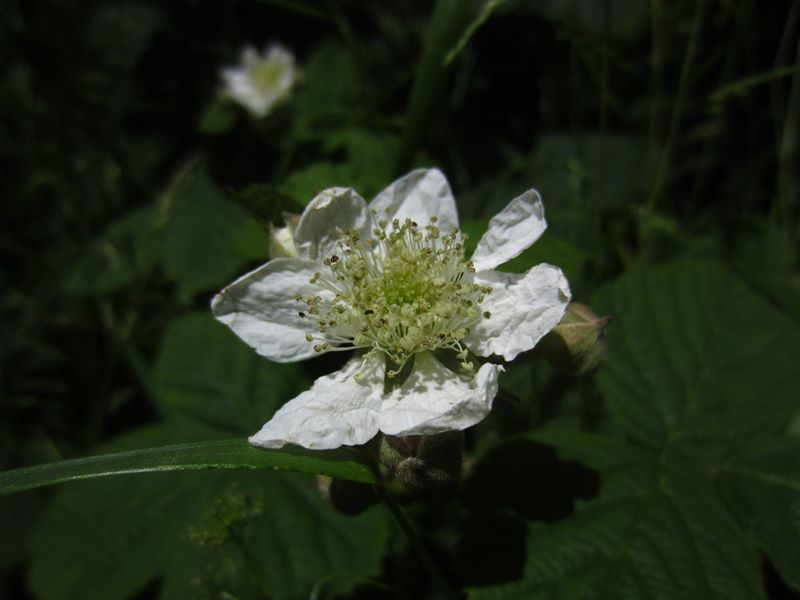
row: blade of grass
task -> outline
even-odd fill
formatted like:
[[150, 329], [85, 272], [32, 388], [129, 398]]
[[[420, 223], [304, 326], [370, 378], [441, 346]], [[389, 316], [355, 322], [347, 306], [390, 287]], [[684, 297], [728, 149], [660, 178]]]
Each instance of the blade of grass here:
[[244, 439], [208, 441], [158, 447], [68, 460], [0, 472], [0, 495], [18, 492], [68, 481], [117, 475], [187, 470], [230, 469], [258, 469], [289, 470], [317, 474], [364, 483], [372, 483], [376, 481], [373, 471], [359, 460], [355, 454], [347, 449], [315, 452], [301, 449], [261, 450], [253, 447]]
[[449, 50], [456, 42], [467, 25], [470, 14], [470, 3], [459, 0], [437, 0], [429, 25], [422, 56], [418, 65], [406, 113], [405, 125], [399, 148], [395, 158], [394, 171], [398, 175], [406, 172], [412, 163], [437, 102], [443, 92], [449, 67], [444, 66], [445, 59]]
[[487, 0], [477, 17], [470, 23], [456, 44], [447, 54], [443, 62], [443, 66], [447, 66], [454, 61], [457, 56], [462, 52], [474, 34], [491, 16], [494, 10], [506, 2], [506, 0]]
[[683, 112], [687, 94], [690, 76], [696, 52], [698, 38], [707, 13], [709, 4], [708, 0], [701, 0], [697, 5], [683, 63], [680, 79], [664, 145], [658, 163], [650, 196], [645, 207], [645, 214], [652, 214], [657, 208], [664, 190], [666, 172], [669, 165], [678, 128]]
[[797, 139], [800, 132], [800, 110], [798, 106], [800, 102], [800, 37], [799, 35], [795, 61], [795, 68], [786, 111], [778, 154], [778, 180], [777, 211], [785, 231], [787, 231], [794, 241], [800, 234], [794, 221], [797, 216], [797, 207], [800, 202], [800, 177], [797, 172], [798, 156], [798, 143]]

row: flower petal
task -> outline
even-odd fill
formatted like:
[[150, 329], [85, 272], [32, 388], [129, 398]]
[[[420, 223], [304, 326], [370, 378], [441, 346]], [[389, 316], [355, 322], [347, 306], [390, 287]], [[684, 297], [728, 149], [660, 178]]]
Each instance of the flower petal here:
[[324, 267], [313, 261], [296, 258], [277, 258], [238, 279], [215, 296], [211, 305], [214, 316], [227, 325], [242, 339], [262, 355], [276, 362], [292, 362], [312, 357], [316, 354], [311, 343], [306, 340], [306, 333], [315, 330], [312, 320], [300, 317], [299, 313], [305, 305], [295, 300], [298, 293], [306, 297], [314, 295], [322, 297], [333, 296], [329, 292], [309, 283], [309, 279]]
[[259, 118], [265, 116], [268, 112], [273, 100], [266, 97], [253, 87], [249, 74], [245, 70], [238, 67], [224, 69], [221, 74], [225, 84], [225, 92], [234, 100], [246, 108], [255, 116]]
[[[377, 355], [368, 358], [360, 357], [351, 359], [340, 371], [317, 378], [310, 390], [305, 391], [281, 407], [259, 432], [249, 438], [251, 444], [266, 448], [279, 448], [287, 444], [295, 444], [310, 449], [332, 449], [344, 445], [357, 445], [367, 443], [378, 431], [379, 415], [382, 397], [385, 362], [383, 356]], [[357, 380], [355, 376], [359, 372], [364, 375]]]
[[499, 213], [490, 220], [489, 227], [478, 243], [471, 259], [477, 271], [492, 269], [519, 255], [539, 238], [547, 227], [544, 215], [544, 208], [539, 193], [535, 190], [528, 191], [514, 199]]
[[301, 257], [321, 261], [336, 253], [338, 242], [344, 230], [353, 229], [359, 231], [363, 238], [369, 237], [371, 223], [365, 200], [352, 189], [335, 187], [325, 190], [316, 196], [304, 210], [294, 234], [296, 246]]
[[499, 373], [504, 370], [502, 366], [487, 363], [482, 366], [471, 381], [466, 381], [459, 375], [445, 367], [428, 351], [415, 355], [415, 363], [409, 376], [401, 386], [392, 391], [383, 403], [380, 416], [380, 430], [391, 435], [424, 435], [464, 429], [478, 423], [490, 412], [493, 400], [497, 392]]
[[492, 287], [493, 291], [487, 295], [479, 309], [491, 312], [490, 318], [481, 318], [463, 341], [470, 350], [481, 357], [495, 354], [502, 355], [506, 361], [513, 360], [519, 353], [529, 350], [561, 320], [571, 296], [568, 282], [559, 268], [546, 264], [540, 264], [521, 274], [487, 271], [476, 273], [474, 280], [481, 285]]
[[370, 204], [370, 208], [378, 213], [377, 219], [386, 219], [390, 221], [397, 217], [402, 223], [407, 217], [423, 226], [427, 225], [432, 217], [438, 217], [437, 226], [444, 232], [449, 232], [451, 228], [458, 227], [458, 217], [454, 198], [447, 180], [439, 169], [417, 169], [392, 183], [375, 197]]

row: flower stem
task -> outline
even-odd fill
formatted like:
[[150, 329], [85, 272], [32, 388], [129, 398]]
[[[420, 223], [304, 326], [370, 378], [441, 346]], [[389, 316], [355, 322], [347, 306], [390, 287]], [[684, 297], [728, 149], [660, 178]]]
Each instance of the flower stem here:
[[383, 482], [379, 482], [376, 486], [377, 491], [387, 506], [400, 527], [408, 538], [418, 558], [446, 598], [457, 600], [461, 597], [449, 584], [410, 522], [405, 516], [400, 507], [390, 495]]

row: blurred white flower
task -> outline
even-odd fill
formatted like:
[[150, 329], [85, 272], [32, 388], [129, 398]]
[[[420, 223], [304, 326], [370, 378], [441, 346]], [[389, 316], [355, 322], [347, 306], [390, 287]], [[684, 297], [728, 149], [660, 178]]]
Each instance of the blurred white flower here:
[[[534, 189], [516, 198], [491, 220], [471, 259], [465, 258], [454, 198], [441, 171], [420, 169], [407, 174], [379, 194], [369, 205], [351, 188], [333, 188], [322, 192], [309, 203], [292, 234], [297, 256], [276, 258], [224, 288], [212, 301], [213, 314], [262, 355], [277, 362], [293, 362], [331, 351], [360, 350], [340, 371], [318, 378], [311, 388], [285, 404], [249, 441], [255, 445], [272, 449], [290, 443], [317, 450], [365, 443], [380, 431], [392, 435], [424, 435], [464, 429], [482, 420], [490, 412], [502, 366], [487, 362], [475, 370], [470, 353], [483, 357], [496, 354], [508, 360], [531, 348], [561, 320], [570, 298], [569, 285], [559, 268], [542, 263], [523, 274], [497, 272], [494, 268], [516, 256], [538, 239], [546, 227], [542, 202]], [[456, 372], [438, 360], [446, 349], [455, 353], [459, 363]]]
[[222, 68], [221, 75], [225, 83], [224, 94], [247, 109], [255, 118], [262, 118], [271, 112], [275, 105], [287, 98], [297, 78], [297, 72], [294, 55], [284, 47], [276, 44], [267, 47], [262, 55], [252, 46], [245, 47], [242, 51], [239, 65]]

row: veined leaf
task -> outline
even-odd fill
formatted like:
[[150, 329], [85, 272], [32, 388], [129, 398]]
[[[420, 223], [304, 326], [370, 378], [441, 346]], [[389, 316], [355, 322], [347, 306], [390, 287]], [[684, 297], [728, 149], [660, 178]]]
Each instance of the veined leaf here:
[[471, 590], [470, 598], [476, 600], [527, 600], [577, 598], [670, 600], [676, 598], [704, 598], [725, 600], [763, 598], [757, 553], [714, 496], [708, 478], [689, 463], [671, 463], [650, 457], [623, 466], [603, 470], [604, 490], [599, 498], [585, 505], [570, 517], [553, 523], [531, 525], [528, 532], [526, 568], [522, 578], [510, 584]]
[[611, 314], [615, 319], [609, 331], [607, 363], [598, 374], [598, 383], [613, 414], [633, 438], [651, 449], [684, 447], [693, 457], [702, 454], [718, 457], [750, 435], [782, 430], [795, 407], [800, 378], [795, 359], [800, 353], [800, 335], [795, 324], [717, 262], [684, 262], [631, 271], [599, 292], [591, 304], [602, 314]]
[[745, 530], [749, 532], [759, 546], [764, 550], [787, 583], [800, 592], [800, 439], [785, 438], [768, 441], [759, 440], [757, 449], [742, 452], [742, 456], [733, 460], [722, 468], [717, 480], [718, 488], [723, 500]]
[[186, 315], [172, 322], [165, 333], [154, 370], [154, 387], [158, 401], [167, 418], [202, 424], [230, 437], [240, 434], [252, 434], [266, 422], [280, 406], [311, 385], [299, 365], [277, 365], [258, 355], [224, 326], [215, 320], [209, 310]]
[[164, 262], [167, 273], [174, 279], [184, 293], [191, 294], [214, 289], [223, 285], [240, 273], [244, 265], [259, 260], [266, 260], [268, 241], [266, 236], [256, 223], [246, 215], [242, 209], [227, 199], [211, 178], [204, 167], [190, 165], [187, 169], [179, 172], [169, 192], [164, 196], [160, 208], [165, 219], [164, 232]]
[[244, 439], [233, 439], [172, 445], [68, 460], [10, 470], [0, 473], [0, 495], [73, 480], [137, 473], [211, 469], [257, 469], [290, 470], [326, 475], [338, 478], [370, 483], [376, 481], [368, 466], [358, 462], [352, 454], [336, 451], [332, 453], [297, 450], [256, 450]]

